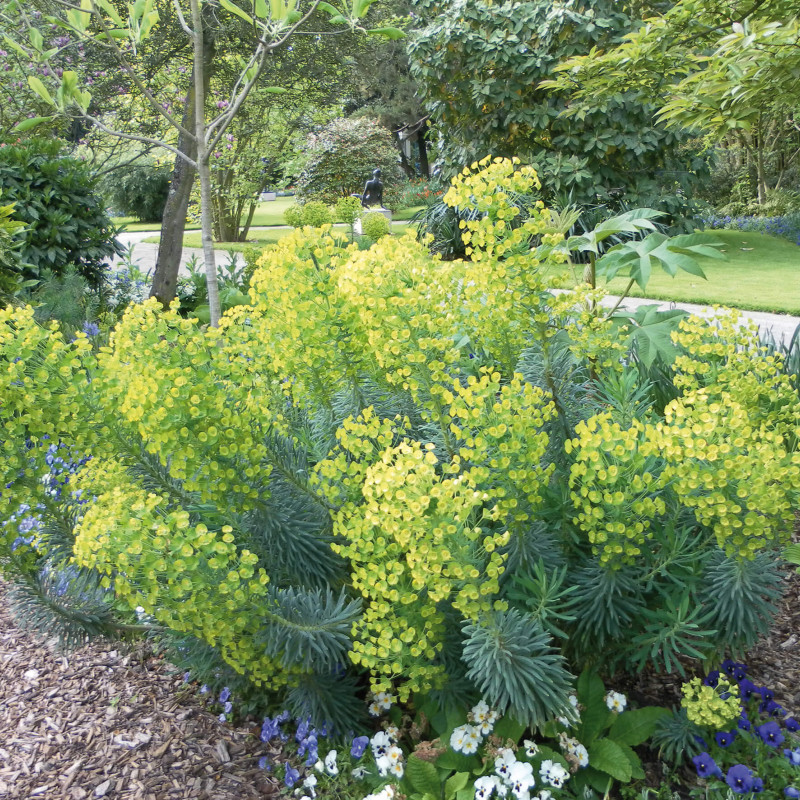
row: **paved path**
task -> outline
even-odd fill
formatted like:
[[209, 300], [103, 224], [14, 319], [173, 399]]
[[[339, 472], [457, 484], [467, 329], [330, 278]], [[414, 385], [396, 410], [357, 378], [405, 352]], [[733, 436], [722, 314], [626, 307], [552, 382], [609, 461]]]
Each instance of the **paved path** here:
[[[753, 311], [742, 311], [743, 321], [747, 322], [752, 321], [756, 322], [762, 331], [770, 331], [777, 341], [784, 340], [787, 344], [800, 324], [800, 317], [787, 315]], [[132, 259], [144, 273], [151, 274], [155, 267], [158, 245], [145, 243], [143, 239], [159, 235], [158, 230], [149, 232], [123, 233], [118, 238], [123, 244], [129, 247], [133, 245]], [[707, 306], [684, 303], [670, 303], [638, 298], [627, 298], [623, 304], [623, 308], [634, 309], [643, 305], [658, 303], [661, 308], [679, 308], [703, 316], [711, 316], [714, 312]], [[184, 248], [182, 256], [180, 274], [187, 275], [186, 265], [194, 256], [202, 261], [202, 249]], [[225, 250], [216, 250], [217, 264], [225, 264], [230, 256]], [[613, 296], [607, 296], [604, 303], [612, 307], [618, 298]], [[268, 228], [255, 228], [251, 231], [268, 230]], [[118, 258], [112, 265], [120, 263]]]

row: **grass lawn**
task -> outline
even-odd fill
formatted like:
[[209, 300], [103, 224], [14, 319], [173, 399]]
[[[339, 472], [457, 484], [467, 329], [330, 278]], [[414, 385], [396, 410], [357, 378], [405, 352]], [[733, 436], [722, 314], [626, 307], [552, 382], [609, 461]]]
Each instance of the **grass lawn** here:
[[[294, 197], [280, 197], [273, 201], [259, 203], [252, 222], [252, 227], [258, 227], [281, 226], [286, 224], [283, 216], [285, 209], [296, 202]], [[132, 217], [117, 217], [112, 219], [115, 225], [125, 225], [126, 230], [132, 232], [151, 231], [160, 230], [160, 223], [143, 223], [134, 221]], [[393, 220], [403, 221], [407, 220], [422, 207], [418, 206], [393, 213]], [[200, 224], [189, 223], [186, 230], [199, 230]]]
[[[228, 243], [215, 241], [214, 250], [242, 252], [247, 248], [263, 246], [273, 244], [291, 232], [291, 228], [284, 227], [267, 230], [251, 230], [249, 240], [243, 243], [233, 242]], [[189, 233], [184, 236], [183, 243], [184, 248], [202, 248], [201, 233]], [[402, 233], [408, 226], [406, 222], [401, 221], [392, 223], [392, 232], [396, 235]], [[148, 243], [158, 243], [160, 237], [154, 236], [143, 240]], [[344, 225], [338, 225], [337, 229], [345, 230]]]
[[[674, 279], [661, 270], [654, 271], [644, 294], [635, 284], [630, 296], [651, 298], [655, 300], [724, 305], [744, 309], [794, 314], [800, 314], [800, 247], [788, 241], [761, 233], [726, 230], [712, 230], [707, 233], [724, 243], [725, 261], [706, 258], [698, 259], [706, 275], [707, 280], [679, 271]], [[607, 284], [601, 283], [610, 293], [621, 292], [629, 279], [619, 277]]]

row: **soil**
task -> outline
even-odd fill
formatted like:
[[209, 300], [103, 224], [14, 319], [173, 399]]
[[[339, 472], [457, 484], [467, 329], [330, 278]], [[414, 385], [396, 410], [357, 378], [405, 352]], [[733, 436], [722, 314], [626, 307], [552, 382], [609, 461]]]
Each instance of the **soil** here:
[[[256, 723], [232, 727], [205, 710], [195, 687], [188, 686], [172, 666], [148, 652], [144, 645], [97, 642], [66, 655], [58, 653], [16, 626], [8, 612], [0, 583], [0, 798], [60, 800], [106, 797], [112, 800], [245, 800], [276, 797], [280, 788], [278, 781], [258, 765], [260, 757], [277, 755], [258, 739]], [[800, 719], [800, 575], [787, 573], [781, 609], [770, 632], [745, 658], [753, 682], [773, 688], [777, 701]], [[678, 699], [678, 681], [669, 676], [647, 675], [628, 688], [635, 700], [671, 704]]]

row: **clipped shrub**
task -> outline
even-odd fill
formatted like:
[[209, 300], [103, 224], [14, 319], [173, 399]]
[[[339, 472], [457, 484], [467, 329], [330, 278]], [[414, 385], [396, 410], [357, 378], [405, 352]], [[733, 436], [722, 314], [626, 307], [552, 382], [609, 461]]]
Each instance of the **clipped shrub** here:
[[361, 218], [362, 230], [363, 235], [375, 241], [390, 233], [390, 222], [381, 212], [374, 211], [365, 213]]
[[[583, 285], [571, 293], [552, 293], [552, 275], [567, 259], [564, 238], [541, 203], [517, 226], [506, 224], [520, 213], [508, 198], [536, 190], [536, 173], [499, 159], [457, 177], [446, 202], [483, 211], [463, 229], [470, 260], [436, 260], [413, 236], [384, 237], [367, 251], [348, 247], [325, 228], [296, 230], [263, 253], [250, 282], [250, 305], [230, 309], [217, 329], [204, 329], [151, 301], [129, 309], [99, 352], [80, 331], [72, 340], [37, 325], [30, 308], [0, 310], [0, 388], [4, 457], [0, 462], [0, 517], [39, 505], [40, 528], [29, 544], [13, 528], [0, 528], [0, 563], [10, 579], [28, 587], [24, 603], [63, 612], [72, 625], [145, 609], [184, 660], [226, 665], [296, 715], [355, 729], [364, 705], [360, 689], [462, 709], [477, 695], [524, 726], [542, 726], [556, 714], [571, 714], [570, 688], [585, 668], [676, 670], [752, 644], [774, 613], [780, 548], [789, 542], [800, 483], [796, 430], [800, 402], [779, 353], [766, 354], [757, 337], [723, 313], [714, 320], [665, 316], [640, 320], [634, 337], [600, 308], [602, 292]], [[70, 562], [108, 595], [89, 594], [87, 616], [38, 575]], [[43, 480], [53, 442], [59, 442], [83, 462], [55, 502]], [[607, 254], [617, 271], [641, 277], [642, 255], [626, 245]], [[658, 351], [668, 392], [656, 395], [641, 363], [650, 364], [644, 342]], [[674, 243], [684, 261], [701, 240], [683, 236]], [[678, 329], [668, 346], [658, 340], [670, 323]]]
[[159, 166], [152, 162], [124, 166], [110, 173], [104, 178], [100, 188], [110, 206], [121, 216], [131, 216], [143, 222], [161, 222], [165, 205], [168, 196], [171, 178], [171, 169], [167, 166]]
[[305, 226], [318, 227], [326, 224], [330, 224], [333, 220], [333, 216], [330, 209], [324, 202], [320, 201], [311, 200], [300, 205], [296, 204], [288, 207], [284, 212], [284, 218], [287, 224], [295, 228], [300, 228]]
[[25, 224], [20, 253], [26, 278], [38, 278], [45, 268], [58, 277], [71, 267], [94, 288], [99, 287], [103, 279], [104, 261], [123, 250], [115, 238], [116, 231], [105, 209], [96, 185], [84, 163], [63, 154], [61, 141], [35, 138], [0, 148], [0, 187], [5, 201], [15, 203], [14, 215]]
[[339, 198], [362, 192], [366, 181], [370, 178], [374, 169], [381, 168], [385, 202], [388, 202], [389, 192], [403, 184], [405, 179], [398, 162], [398, 156], [389, 131], [379, 125], [377, 121], [365, 118], [349, 119], [340, 118], [332, 121], [321, 132], [310, 137], [306, 150], [307, 159], [296, 185], [298, 200], [317, 197], [328, 203], [335, 203]]

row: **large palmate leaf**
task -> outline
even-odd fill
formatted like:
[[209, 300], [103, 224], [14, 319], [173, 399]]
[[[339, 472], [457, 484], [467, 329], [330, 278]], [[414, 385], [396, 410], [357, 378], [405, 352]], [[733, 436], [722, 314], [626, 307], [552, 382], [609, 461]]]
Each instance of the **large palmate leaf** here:
[[654, 304], [639, 307], [633, 314], [627, 311], [619, 311], [612, 316], [612, 321], [628, 330], [627, 343], [634, 351], [636, 356], [648, 370], [659, 357], [664, 363], [670, 364], [679, 352], [671, 340], [671, 333], [678, 328], [679, 321], [687, 316], [687, 312], [678, 309], [660, 310], [658, 305]]
[[615, 246], [599, 259], [596, 267], [598, 275], [604, 275], [608, 281], [620, 274], [627, 276], [644, 290], [655, 267], [660, 267], [672, 277], [680, 269], [705, 279], [705, 274], [696, 259], [697, 255], [722, 259], [726, 257], [717, 249], [724, 244], [704, 234], [693, 234], [669, 237], [664, 234], [656, 232], [641, 240], [625, 241]]

